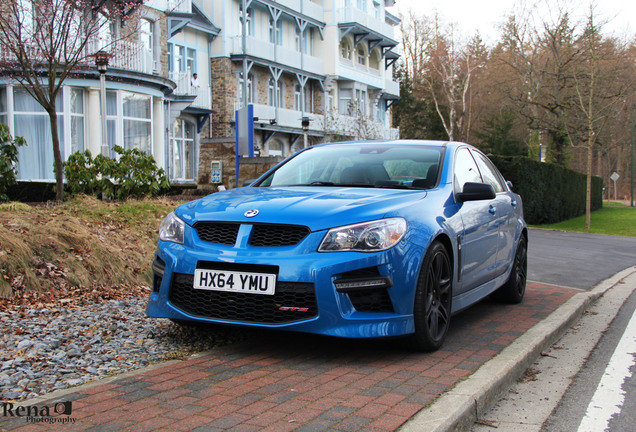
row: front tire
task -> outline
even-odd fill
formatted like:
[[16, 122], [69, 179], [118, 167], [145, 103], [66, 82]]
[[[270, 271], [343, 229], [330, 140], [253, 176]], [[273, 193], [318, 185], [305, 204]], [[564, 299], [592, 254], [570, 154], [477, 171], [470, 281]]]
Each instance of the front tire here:
[[452, 269], [448, 253], [442, 243], [434, 241], [428, 250], [418, 279], [415, 297], [414, 312], [415, 333], [412, 337], [412, 346], [419, 351], [435, 351], [441, 347], [445, 339], [450, 324], [452, 297]]
[[527, 242], [525, 236], [521, 234], [514, 259], [510, 276], [508, 280], [503, 286], [493, 293], [494, 299], [501, 302], [511, 304], [517, 304], [522, 302], [525, 293], [527, 278]]

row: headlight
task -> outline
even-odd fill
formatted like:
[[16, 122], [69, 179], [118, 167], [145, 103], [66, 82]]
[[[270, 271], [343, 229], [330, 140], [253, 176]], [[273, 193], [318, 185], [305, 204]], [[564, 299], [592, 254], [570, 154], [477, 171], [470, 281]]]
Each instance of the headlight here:
[[176, 216], [174, 212], [170, 212], [164, 219], [161, 223], [159, 229], [159, 240], [183, 244], [184, 240], [184, 236], [185, 222]]
[[327, 233], [318, 250], [320, 252], [350, 251], [371, 252], [381, 251], [391, 248], [401, 240], [406, 231], [406, 221], [401, 218], [391, 218], [376, 221], [368, 222], [336, 228], [332, 229]]

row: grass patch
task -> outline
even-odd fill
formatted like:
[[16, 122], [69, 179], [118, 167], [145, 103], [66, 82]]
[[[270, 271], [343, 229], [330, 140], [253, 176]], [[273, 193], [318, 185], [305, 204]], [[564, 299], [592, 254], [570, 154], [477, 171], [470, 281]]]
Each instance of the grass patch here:
[[36, 207], [13, 203], [0, 207], [0, 297], [10, 297], [30, 292], [51, 293], [56, 297], [93, 292], [94, 296], [116, 295], [120, 292], [149, 289], [153, 256], [156, 245], [158, 227], [163, 217], [175, 208], [179, 203], [165, 198], [106, 203], [92, 197], [82, 196], [57, 205]]
[[585, 229], [585, 215], [565, 221], [553, 224], [539, 225], [534, 226], [540, 228], [568, 231], [572, 231], [632, 237], [636, 237], [636, 208], [631, 207], [618, 203], [613, 202], [609, 203], [604, 203], [604, 207], [591, 213], [591, 227], [589, 230]]

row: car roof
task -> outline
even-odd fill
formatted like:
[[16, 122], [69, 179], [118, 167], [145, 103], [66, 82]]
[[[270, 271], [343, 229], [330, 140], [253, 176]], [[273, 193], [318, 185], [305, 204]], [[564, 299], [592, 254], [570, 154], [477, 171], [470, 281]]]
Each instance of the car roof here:
[[373, 146], [382, 145], [393, 146], [397, 145], [404, 146], [424, 146], [442, 148], [446, 147], [451, 148], [457, 147], [461, 145], [463, 146], [470, 145], [462, 142], [434, 140], [426, 140], [405, 139], [401, 140], [362, 140], [356, 141], [334, 142], [324, 143], [313, 146], [318, 147], [337, 145], [375, 145]]

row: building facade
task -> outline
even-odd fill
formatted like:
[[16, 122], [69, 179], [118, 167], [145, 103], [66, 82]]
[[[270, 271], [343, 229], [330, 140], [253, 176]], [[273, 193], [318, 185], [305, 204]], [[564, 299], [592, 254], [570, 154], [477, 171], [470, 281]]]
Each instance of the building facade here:
[[[255, 157], [241, 157], [241, 180], [256, 177], [282, 158], [308, 145], [335, 139], [362, 139], [397, 138], [398, 132], [391, 127], [389, 111], [392, 103], [399, 98], [399, 85], [392, 80], [392, 64], [397, 58], [394, 28], [400, 22], [388, 9], [394, 0], [152, 0], [139, 7], [137, 31], [131, 37], [120, 38], [125, 29], [121, 22], [110, 23], [95, 42], [111, 53], [106, 75], [106, 140], [111, 153], [114, 145], [140, 149], [154, 155], [158, 165], [164, 168], [173, 184], [195, 185], [213, 191], [219, 184], [233, 188], [236, 182], [235, 111], [251, 103], [254, 108]], [[13, 135], [24, 137], [29, 145], [20, 148], [18, 178], [22, 181], [54, 182], [52, 146], [47, 114], [21, 86], [0, 71], [0, 122], [6, 123]], [[94, 156], [102, 150], [100, 74], [93, 65], [87, 64], [76, 74], [66, 80], [58, 98], [59, 133], [64, 160], [73, 152], [89, 149]]]

